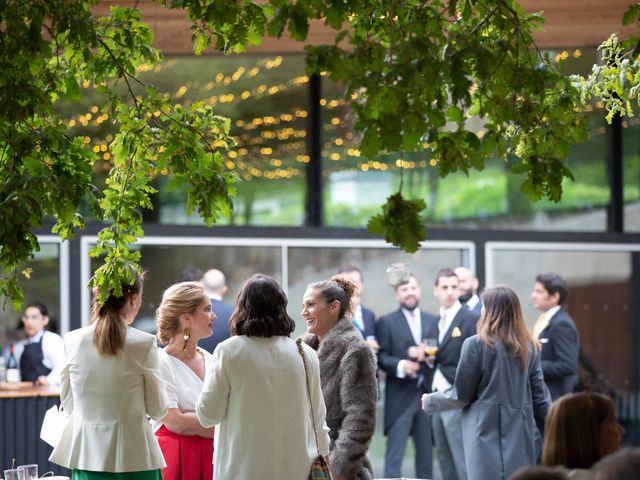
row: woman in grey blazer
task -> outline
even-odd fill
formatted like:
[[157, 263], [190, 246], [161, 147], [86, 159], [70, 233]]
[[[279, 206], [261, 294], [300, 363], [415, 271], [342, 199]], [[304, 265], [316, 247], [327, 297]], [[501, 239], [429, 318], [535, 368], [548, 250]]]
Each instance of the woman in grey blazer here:
[[532, 337], [525, 325], [519, 300], [514, 291], [507, 287], [500, 286], [485, 290], [482, 296], [483, 310], [477, 326], [478, 334], [468, 338], [463, 344], [454, 384], [455, 388], [446, 393], [438, 392], [423, 395], [423, 406], [428, 413], [463, 408], [463, 429], [465, 460], [469, 480], [505, 480], [519, 468], [535, 464], [540, 452], [541, 444], [540, 440], [550, 399], [548, 390], [544, 383], [540, 361], [540, 346]]
[[161, 419], [167, 414], [168, 398], [159, 371], [159, 358], [155, 337], [130, 327], [140, 308], [143, 279], [137, 275], [134, 284], [122, 286], [123, 295], [119, 297], [110, 295], [102, 306], [94, 300], [91, 325], [65, 334], [65, 363], [61, 375], [62, 386], [61, 399], [64, 408], [71, 416], [62, 433], [61, 440], [50, 457], [51, 461], [73, 470], [73, 480], [117, 479], [138, 480], [162, 480], [161, 470], [166, 464], [147, 418]]

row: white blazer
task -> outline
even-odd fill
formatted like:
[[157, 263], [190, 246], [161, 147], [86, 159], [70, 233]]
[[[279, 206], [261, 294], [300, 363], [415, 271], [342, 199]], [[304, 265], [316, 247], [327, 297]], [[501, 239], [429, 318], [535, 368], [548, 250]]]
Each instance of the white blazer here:
[[[303, 365], [295, 342], [289, 338], [276, 336], [270, 338], [235, 336], [219, 343], [206, 370], [203, 390], [196, 405], [196, 410], [200, 423], [205, 427], [216, 425], [214, 448], [214, 480], [272, 480], [276, 479], [307, 480], [313, 460], [317, 454]], [[319, 362], [316, 353], [307, 344], [302, 344], [308, 363], [310, 386], [320, 453], [327, 456], [329, 448], [328, 430], [325, 424], [326, 409], [320, 385]]]
[[164, 385], [159, 372], [159, 358], [155, 337], [128, 326], [124, 349], [114, 356], [100, 356], [93, 343], [93, 327], [89, 326], [65, 334], [66, 361], [61, 374], [62, 389], [61, 398], [64, 409], [72, 415], [63, 431], [59, 444], [50, 456], [50, 461], [68, 468], [104, 472], [121, 472], [163, 469], [166, 464], [146, 415], [156, 419], [163, 418], [167, 413], [168, 401]]

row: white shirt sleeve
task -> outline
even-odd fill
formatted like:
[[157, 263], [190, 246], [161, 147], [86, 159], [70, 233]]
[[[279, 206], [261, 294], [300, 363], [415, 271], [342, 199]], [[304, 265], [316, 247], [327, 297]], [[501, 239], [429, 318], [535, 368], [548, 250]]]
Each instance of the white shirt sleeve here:
[[50, 385], [58, 386], [61, 382], [61, 373], [65, 360], [65, 355], [64, 340], [57, 334], [46, 330], [42, 339], [43, 363], [46, 367], [51, 368], [51, 372], [47, 375], [47, 379]]
[[179, 408], [177, 389], [177, 384], [173, 367], [171, 363], [171, 359], [167, 353], [161, 350], [159, 354], [160, 358], [160, 375], [164, 383], [169, 401], [169, 408]]

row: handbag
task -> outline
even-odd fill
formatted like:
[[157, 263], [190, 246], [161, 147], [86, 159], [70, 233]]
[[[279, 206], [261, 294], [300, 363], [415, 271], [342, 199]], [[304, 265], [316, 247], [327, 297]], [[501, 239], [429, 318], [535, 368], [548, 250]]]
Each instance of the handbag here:
[[305, 357], [301, 343], [301, 339], [299, 337], [296, 341], [299, 354], [301, 355], [305, 373], [306, 387], [309, 400], [311, 417], [317, 453], [317, 457], [313, 461], [308, 479], [311, 480], [331, 480], [331, 476], [328, 464], [324, 456], [320, 454], [318, 446], [318, 440], [315, 421], [314, 417], [313, 404], [311, 397], [308, 371]]
[[62, 433], [70, 418], [63, 409], [61, 404], [59, 409], [58, 405], [54, 405], [46, 411], [41, 428], [40, 435], [41, 439], [51, 446], [55, 448], [58, 444], [62, 435]]

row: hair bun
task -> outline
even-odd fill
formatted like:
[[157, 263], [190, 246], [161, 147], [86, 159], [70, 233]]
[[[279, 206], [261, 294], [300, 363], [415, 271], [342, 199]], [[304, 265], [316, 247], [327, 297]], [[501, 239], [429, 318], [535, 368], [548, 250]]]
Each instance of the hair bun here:
[[330, 281], [337, 283], [345, 292], [349, 301], [355, 292], [356, 288], [356, 284], [352, 280], [346, 276], [342, 274], [331, 276]]

